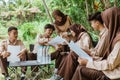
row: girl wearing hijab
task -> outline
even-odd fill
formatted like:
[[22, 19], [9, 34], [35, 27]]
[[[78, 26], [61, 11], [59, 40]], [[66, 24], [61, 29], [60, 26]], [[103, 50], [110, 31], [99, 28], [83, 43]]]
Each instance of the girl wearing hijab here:
[[[69, 29], [71, 33], [75, 40], [74, 41], [80, 48], [89, 50], [92, 46], [92, 42], [90, 36], [89, 35], [83, 27], [84, 26], [82, 26], [78, 24], [72, 24]], [[58, 67], [58, 73], [57, 74], [59, 75], [55, 75], [53, 79], [50, 80], [54, 80], [58, 79], [58, 80], [63, 77], [70, 76], [68, 74], [73, 72], [71, 71], [69, 71], [68, 67], [70, 66], [66, 66], [66, 62], [63, 62], [67, 60], [65, 59], [70, 56], [69, 55], [73, 54], [75, 54], [71, 56], [74, 57], [77, 62], [78, 55], [76, 54], [72, 51], [70, 51], [70, 52], [67, 57], [63, 60], [62, 61], [59, 67], [60, 67], [63, 69], [61, 70], [60, 71]], [[67, 65], [68, 64], [71, 64], [72, 66], [72, 64], [76, 66], [78, 65], [74, 64], [70, 61], [73, 61], [71, 59], [66, 61], [68, 61]], [[68, 78], [64, 80], [70, 80]]]
[[[58, 35], [63, 38], [67, 40], [68, 41], [70, 41], [72, 37], [71, 38], [71, 34], [68, 33], [70, 33], [68, 28], [69, 28], [72, 23], [72, 22], [69, 16], [67, 15], [66, 15], [59, 10], [54, 10], [52, 14], [54, 19], [55, 19], [54, 24], [55, 30], [57, 34]], [[69, 48], [66, 44], [61, 45], [60, 43], [58, 47], [57, 45], [56, 51], [51, 54], [51, 59], [54, 60], [55, 58], [55, 68], [54, 72], [56, 73], [60, 64], [62, 60], [67, 54], [65, 53], [69, 52], [70, 49]]]
[[56, 31], [58, 35], [63, 36], [63, 33], [68, 31], [69, 26], [73, 23], [72, 22], [69, 16], [67, 15], [66, 15], [59, 10], [54, 10], [52, 14], [55, 20], [54, 24]]
[[78, 61], [82, 66], [78, 66], [78, 68], [77, 68], [75, 73], [72, 79], [73, 80], [104, 80], [119, 79], [120, 77], [120, 22], [119, 24], [120, 18], [120, 9], [116, 7], [111, 7], [113, 8], [110, 8], [101, 13], [102, 18], [104, 23], [108, 29], [109, 32], [107, 38], [108, 44], [109, 42], [107, 49], [105, 51], [105, 55], [104, 59], [103, 59], [99, 61], [88, 61], [88, 60], [83, 58], [79, 58]]

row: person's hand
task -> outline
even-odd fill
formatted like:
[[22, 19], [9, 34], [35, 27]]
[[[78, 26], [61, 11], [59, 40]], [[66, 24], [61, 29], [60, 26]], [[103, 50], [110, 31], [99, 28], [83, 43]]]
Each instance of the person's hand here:
[[7, 51], [4, 52], [0, 55], [4, 58], [8, 58], [6, 57], [10, 56], [10, 52], [5, 52]]
[[69, 53], [70, 52], [60, 52], [61, 55], [65, 55]]
[[97, 60], [95, 61], [99, 60], [98, 61], [102, 60], [102, 57], [94, 56], [92, 56], [93, 60]]
[[51, 38], [50, 37], [48, 41], [51, 41], [53, 39]]
[[86, 66], [86, 65], [88, 61], [87, 59], [81, 58], [79, 56], [78, 60], [79, 64], [85, 66]]
[[51, 38], [47, 38], [49, 39], [45, 39], [43, 42], [43, 45], [48, 46], [50, 45], [48, 42], [53, 39]]
[[73, 35], [68, 35], [68, 32], [64, 32], [64, 34], [63, 32], [61, 36], [63, 36], [61, 37], [67, 40], [68, 41], [70, 41], [72, 36]]
[[48, 42], [44, 42], [43, 45], [45, 46], [49, 46]]
[[63, 46], [62, 44], [57, 44], [56, 50], [60, 50], [64, 47]]
[[63, 38], [68, 38], [68, 33], [67, 32], [63, 32], [62, 35]]
[[92, 56], [91, 51], [87, 50], [82, 48], [82, 50], [83, 50], [90, 56]]
[[24, 49], [21, 51], [20, 52], [17, 56], [21, 59], [23, 59], [25, 54], [26, 54], [27, 50], [25, 49]]

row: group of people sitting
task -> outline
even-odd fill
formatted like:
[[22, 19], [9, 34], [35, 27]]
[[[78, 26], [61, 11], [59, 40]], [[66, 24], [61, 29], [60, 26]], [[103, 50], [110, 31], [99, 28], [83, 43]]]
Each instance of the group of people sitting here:
[[[64, 38], [69, 41], [73, 40], [76, 44], [88, 54], [93, 60], [91, 61], [87, 60], [87, 59], [77, 55], [74, 51], [67, 49], [63, 49], [59, 48], [58, 51], [57, 51], [52, 54], [51, 55], [52, 58], [50, 59], [56, 59], [55, 70], [55, 74], [49, 79], [52, 80], [109, 80], [120, 79], [120, 61], [119, 63], [120, 57], [120, 34], [120, 23], [119, 25], [120, 17], [120, 8], [116, 7], [113, 7], [106, 10], [102, 12], [97, 12], [92, 14], [88, 16], [88, 20], [93, 28], [95, 30], [96, 30], [100, 31], [99, 36], [99, 40], [96, 46], [94, 47], [93, 47], [91, 38], [89, 34], [88, 34], [86, 30], [82, 25], [76, 24], [71, 22], [70, 18], [66, 15], [63, 14], [57, 10], [53, 12], [53, 15], [56, 21], [55, 22], [55, 27], [58, 33], [58, 35], [62, 36]], [[62, 51], [64, 50], [70, 50], [68, 51]], [[66, 52], [66, 54], [63, 54], [63, 52]], [[67, 31], [67, 35], [66, 37], [66, 33]], [[58, 14], [58, 16], [55, 15]], [[69, 27], [68, 25], [69, 23]]]
[[[15, 27], [9, 27], [8, 30], [8, 39], [1, 42], [0, 49], [0, 65], [3, 75], [5, 75], [6, 80], [10, 80], [7, 67], [7, 58], [11, 53], [7, 51], [7, 46], [10, 45], [19, 45], [21, 50], [17, 57], [19, 57], [21, 61], [31, 60], [36, 59], [36, 56], [32, 56], [36, 54], [32, 54], [37, 52], [37, 46], [39, 45], [43, 46], [47, 46], [50, 44], [48, 43], [52, 38], [51, 36], [54, 30], [55, 30], [57, 34], [58, 35], [67, 40], [68, 42], [73, 41], [90, 56], [93, 60], [91, 61], [87, 60], [87, 59], [80, 56], [70, 49], [66, 43], [60, 44], [59, 44], [55, 47], [55, 51], [51, 53], [51, 60], [55, 60], [55, 68], [54, 73], [50, 80], [107, 80], [116, 79], [120, 78], [120, 45], [120, 22], [119, 24], [120, 18], [120, 8], [116, 7], [112, 7], [102, 12], [97, 12], [92, 14], [88, 16], [88, 20], [93, 28], [95, 30], [96, 30], [100, 31], [99, 36], [99, 40], [96, 46], [94, 48], [92, 42], [92, 41], [90, 36], [86, 30], [85, 27], [79, 24], [73, 23], [69, 16], [64, 14], [59, 10], [54, 10], [52, 14], [55, 20], [54, 24], [46, 24], [44, 28], [44, 34], [41, 34], [37, 36], [37, 40], [33, 51], [34, 52], [30, 54], [27, 53], [27, 50], [21, 40], [17, 40], [18, 34], [17, 28]], [[27, 69], [26, 67], [22, 67], [21, 72], [22, 72], [21, 76], [21, 80], [24, 80], [25, 74]], [[35, 72], [39, 70], [34, 70]]]

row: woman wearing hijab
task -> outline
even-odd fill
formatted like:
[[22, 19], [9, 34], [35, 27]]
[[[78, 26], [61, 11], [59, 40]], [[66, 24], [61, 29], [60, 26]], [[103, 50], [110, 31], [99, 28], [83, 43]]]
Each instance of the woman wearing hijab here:
[[[71, 33], [75, 40], [74, 41], [80, 48], [88, 50], [92, 47], [92, 42], [90, 37], [86, 31], [83, 27], [84, 26], [82, 26], [78, 24], [74, 24], [69, 27], [71, 28], [69, 28]], [[66, 57], [64, 60], [63, 59], [59, 67], [63, 68], [62, 69], [62, 73], [61, 70], [58, 69], [58, 75], [56, 75], [55, 74], [54, 79], [50, 79], [53, 80], [60, 79], [61, 77], [65, 77], [68, 79], [64, 79], [66, 80], [69, 80], [69, 78], [66, 77], [69, 76], [68, 74], [70, 73], [74, 73], [71, 71], [70, 72], [67, 65], [66, 67], [66, 62], [63, 61], [66, 61]], [[72, 51], [71, 50], [67, 57], [69, 57], [69, 55], [73, 55], [71, 56], [74, 57], [77, 63], [77, 61], [78, 55], [76, 54]], [[77, 64], [73, 64], [71, 61], [73, 60], [69, 59], [71, 60], [68, 60], [67, 64], [71, 64], [72, 65], [77, 66]]]
[[56, 31], [58, 35], [63, 36], [63, 33], [68, 31], [69, 26], [73, 23], [72, 22], [69, 16], [67, 15], [66, 15], [59, 10], [54, 10], [52, 14], [55, 20], [54, 24]]
[[120, 9], [116, 7], [111, 7], [113, 8], [110, 8], [101, 13], [102, 18], [104, 23], [108, 29], [109, 32], [107, 37], [108, 37], [107, 39], [109, 43], [109, 44], [106, 50], [105, 51], [105, 55], [104, 59], [103, 59], [99, 61], [89, 61], [83, 58], [79, 58], [78, 61], [82, 66], [80, 66], [77, 68], [75, 73], [72, 79], [73, 80], [107, 80], [116, 79], [120, 78], [120, 22], [119, 24], [120, 18]]
[[[70, 33], [68, 29], [72, 23], [72, 22], [69, 16], [67, 15], [66, 15], [59, 10], [54, 10], [52, 14], [54, 19], [55, 19], [54, 24], [55, 30], [57, 34], [58, 35], [63, 38], [67, 40], [68, 41], [72, 40], [71, 39], [71, 34], [68, 33]], [[55, 73], [56, 73], [59, 66], [64, 57], [66, 57], [67, 54], [65, 53], [69, 52], [70, 49], [69, 48], [66, 44], [61, 45], [60, 43], [59, 47], [58, 45], [56, 51], [51, 54], [51, 59], [54, 60], [55, 58]]]

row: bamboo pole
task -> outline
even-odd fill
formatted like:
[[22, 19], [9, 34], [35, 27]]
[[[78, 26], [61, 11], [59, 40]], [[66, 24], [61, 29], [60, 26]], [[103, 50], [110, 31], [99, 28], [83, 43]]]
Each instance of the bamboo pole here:
[[46, 4], [45, 0], [42, 0], [43, 2], [44, 7], [48, 16], [49, 16], [51, 23], [53, 23], [52, 17], [51, 16], [49, 12], [49, 10]]
[[114, 6], [118, 6], [117, 5], [118, 0], [114, 0]]
[[88, 4], [87, 0], [85, 0], [86, 8], [87, 18], [89, 14]]

